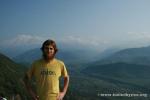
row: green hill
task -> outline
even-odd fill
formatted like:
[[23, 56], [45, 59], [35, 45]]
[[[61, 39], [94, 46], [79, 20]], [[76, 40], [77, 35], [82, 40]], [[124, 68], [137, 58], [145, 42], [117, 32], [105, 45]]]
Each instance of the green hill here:
[[[150, 67], [148, 66], [133, 64], [121, 63], [117, 62], [119, 63], [106, 64], [102, 65], [97, 63], [98, 64], [92, 64], [90, 65], [86, 68], [81, 71], [86, 76], [89, 78], [89, 82], [91, 82], [99, 92], [100, 93], [108, 94], [117, 93], [129, 93], [134, 94], [138, 93], [143, 94], [145, 93], [149, 96], [147, 97], [136, 97], [132, 98], [126, 97], [106, 97], [101, 100], [112, 100], [149, 100], [150, 98], [149, 93], [150, 95], [150, 85], [149, 87], [150, 81]], [[91, 91], [95, 92], [94, 91], [91, 87], [90, 91]], [[97, 80], [94, 82], [92, 82], [93, 81], [91, 80]]]
[[17, 95], [18, 95], [23, 99], [21, 100], [26, 100], [28, 98], [26, 94], [28, 93], [25, 92], [25, 88], [23, 86], [22, 79], [25, 69], [19, 65], [14, 62], [10, 59], [2, 54], [0, 54], [0, 96], [4, 96], [5, 97], [9, 99], [7, 100], [10, 100]]
[[92, 66], [90, 66], [84, 69], [85, 72], [89, 74], [100, 75], [109, 77], [122, 78], [128, 78], [132, 79], [131, 78], [135, 79], [136, 78], [140, 79], [141, 78], [145, 78], [150, 79], [150, 66], [142, 65], [135, 64], [131, 64], [120, 62], [116, 63], [106, 64], [100, 65], [102, 64], [92, 64]]

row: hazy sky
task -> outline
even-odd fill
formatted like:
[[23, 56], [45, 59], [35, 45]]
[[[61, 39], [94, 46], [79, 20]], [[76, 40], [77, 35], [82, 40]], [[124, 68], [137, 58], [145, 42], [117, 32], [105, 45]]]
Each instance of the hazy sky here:
[[150, 0], [0, 0], [0, 46], [3, 47], [11, 46], [13, 47], [23, 45], [29, 45], [39, 44], [46, 39], [50, 38], [54, 39], [58, 42], [71, 44], [75, 44], [89, 46], [101, 49], [110, 47], [115, 46], [135, 46], [150, 45]]

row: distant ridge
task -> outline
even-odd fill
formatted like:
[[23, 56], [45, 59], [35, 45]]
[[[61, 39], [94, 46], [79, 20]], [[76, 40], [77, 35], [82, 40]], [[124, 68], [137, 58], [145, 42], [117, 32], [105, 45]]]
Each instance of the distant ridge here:
[[115, 53], [110, 56], [109, 56], [104, 59], [97, 60], [98, 63], [101, 64], [99, 63], [103, 64], [106, 64], [120, 62], [130, 63], [133, 64], [131, 63], [135, 64], [150, 65], [150, 46], [146, 46], [148, 47], [133, 48], [124, 49], [119, 51]]

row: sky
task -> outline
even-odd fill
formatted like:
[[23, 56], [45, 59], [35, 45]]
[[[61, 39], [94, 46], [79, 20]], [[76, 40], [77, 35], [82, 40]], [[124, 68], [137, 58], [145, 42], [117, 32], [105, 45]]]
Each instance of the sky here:
[[16, 50], [16, 48], [33, 48], [41, 44], [44, 40], [49, 39], [54, 39], [58, 44], [71, 45], [80, 45], [80, 47], [84, 47], [97, 49], [102, 52], [105, 49], [113, 47], [132, 47], [145, 46], [150, 44], [150, 5], [150, 0], [0, 0], [0, 50], [3, 51], [9, 49]]

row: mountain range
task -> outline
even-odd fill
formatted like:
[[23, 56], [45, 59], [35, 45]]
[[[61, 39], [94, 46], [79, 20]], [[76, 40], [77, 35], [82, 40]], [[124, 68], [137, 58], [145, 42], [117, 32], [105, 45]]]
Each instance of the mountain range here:
[[[84, 63], [90, 61], [90, 60], [92, 61], [97, 54], [97, 52], [91, 50], [77, 49], [66, 49], [62, 48], [64, 49], [60, 49], [56, 55], [56, 59], [57, 58], [61, 60], [62, 60], [69, 65], [70, 64]], [[40, 48], [34, 48], [36, 49], [32, 49], [25, 52], [13, 58], [13, 60], [19, 63], [26, 63], [30, 64], [35, 60], [40, 59], [42, 56], [42, 50], [41, 52]]]
[[121, 50], [110, 55], [102, 59], [96, 61], [99, 62], [99, 64], [107, 64], [111, 63], [122, 62], [134, 64], [149, 65], [150, 65], [150, 46], [146, 46], [148, 47], [133, 48], [129, 48]]
[[[131, 48], [125, 49], [112, 53], [108, 55], [103, 58], [97, 58], [95, 62], [95, 58], [97, 55], [100, 56], [100, 54], [96, 54], [92, 55], [93, 52], [88, 52], [80, 50], [71, 50], [73, 51], [61, 50], [59, 52], [58, 57], [71, 65], [68, 70], [70, 75], [70, 86], [66, 98], [65, 96], [65, 100], [100, 100], [149, 100], [150, 88], [149, 84], [150, 84], [150, 73], [149, 61], [150, 57], [149, 50], [150, 52], [150, 47], [143, 47], [139, 48]], [[2, 81], [1, 85], [6, 88], [2, 88], [7, 92], [7, 87], [3, 86], [3, 80], [7, 79], [7, 77], [6, 73], [10, 73], [9, 77], [17, 77], [12, 79], [19, 83], [17, 84], [19, 85], [15, 86], [19, 88], [21, 85], [20, 81], [15, 79], [20, 79], [22, 76], [26, 69], [22, 69], [22, 67], [18, 67], [16, 66], [20, 66], [14, 62], [14, 61], [23, 63], [28, 63], [32, 61], [41, 56], [41, 52], [40, 49], [34, 49], [24, 53], [20, 56], [16, 57], [13, 61], [7, 57], [3, 55], [0, 56], [1, 66], [0, 65], [1, 70], [4, 70], [0, 80], [0, 81]], [[144, 93], [148, 94], [148, 98], [142, 97], [135, 97], [131, 99], [132, 98], [124, 97], [107, 97], [97, 96], [98, 93], [107, 93], [105, 94], [112, 93]], [[8, 69], [13, 69], [12, 71], [6, 70], [5, 70], [8, 66]], [[12, 85], [11, 89], [14, 89]], [[18, 71], [18, 70], [22, 70], [23, 71]], [[90, 59], [94, 59], [93, 61]], [[17, 73], [14, 72], [17, 71]]]

